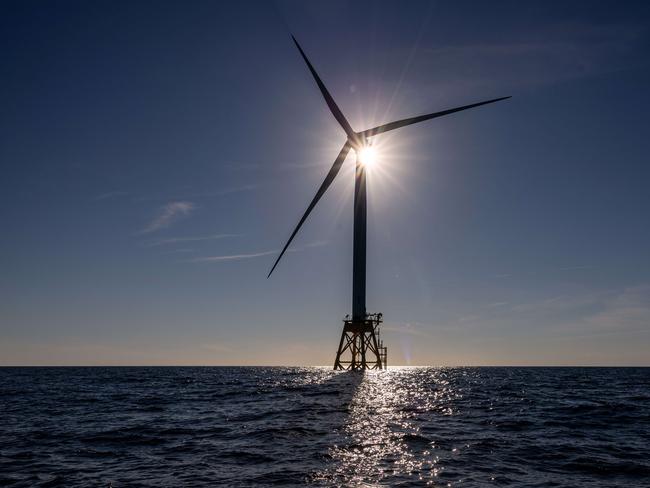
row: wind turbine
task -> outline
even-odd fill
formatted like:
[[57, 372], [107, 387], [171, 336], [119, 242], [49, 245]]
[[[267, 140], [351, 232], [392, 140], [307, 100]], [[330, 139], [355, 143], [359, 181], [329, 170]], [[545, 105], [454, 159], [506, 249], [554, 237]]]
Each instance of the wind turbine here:
[[[359, 132], [355, 132], [332, 97], [296, 39], [292, 36], [294, 42], [311, 73], [332, 114], [347, 135], [347, 139], [317, 192], [290, 236], [268, 274], [267, 279], [272, 274], [294, 238], [311, 212], [337, 176], [350, 150], [353, 149], [357, 156], [355, 178], [353, 238], [353, 281], [352, 314], [351, 319], [346, 318], [333, 369], [381, 369], [386, 367], [387, 350], [378, 339], [379, 331], [378, 326], [382, 320], [382, 314], [366, 314], [366, 236], [367, 202], [365, 164], [360, 155], [369, 145], [370, 138], [386, 132], [417, 123], [510, 98], [509, 96], [489, 100], [392, 122]], [[343, 358], [347, 350], [351, 356], [349, 360]], [[373, 355], [375, 359], [367, 360], [368, 353]]]

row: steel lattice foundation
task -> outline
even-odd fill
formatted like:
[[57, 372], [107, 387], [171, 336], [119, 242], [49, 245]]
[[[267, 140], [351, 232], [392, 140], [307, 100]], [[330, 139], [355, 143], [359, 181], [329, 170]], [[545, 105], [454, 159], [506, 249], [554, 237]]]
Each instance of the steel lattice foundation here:
[[364, 321], [345, 320], [340, 342], [334, 365], [334, 370], [386, 369], [387, 351], [379, 337], [379, 325], [382, 321], [382, 314], [367, 315]]

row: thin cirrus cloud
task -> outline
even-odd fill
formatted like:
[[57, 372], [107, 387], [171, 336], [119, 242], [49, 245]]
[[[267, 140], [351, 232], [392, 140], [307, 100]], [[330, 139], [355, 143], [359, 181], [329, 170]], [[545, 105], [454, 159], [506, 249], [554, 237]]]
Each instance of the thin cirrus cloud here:
[[205, 236], [189, 237], [182, 237], [166, 238], [154, 240], [144, 243], [145, 246], [149, 247], [160, 246], [168, 244], [172, 244], [179, 243], [200, 241], [211, 240], [216, 240], [235, 237], [240, 237], [244, 234], [216, 234], [214, 235]]
[[150, 233], [168, 227], [178, 220], [189, 216], [195, 208], [195, 206], [192, 202], [186, 201], [174, 201], [168, 203], [161, 208], [158, 215], [139, 233], [144, 234]]
[[[496, 42], [491, 39], [480, 39], [473, 43], [454, 43], [441, 45], [417, 46], [417, 55], [413, 63], [423, 72], [430, 73], [425, 80], [411, 82], [410, 90], [417, 91], [419, 83], [425, 83], [428, 88], [433, 86], [447, 97], [464, 95], [472, 90], [528, 90], [547, 85], [614, 72], [645, 64], [644, 40], [648, 29], [640, 23], [614, 23], [605, 25], [585, 23], [553, 24], [536, 31], [515, 31]], [[390, 48], [374, 55], [397, 65], [413, 53], [413, 47]], [[402, 81], [397, 70], [392, 78], [382, 76], [382, 82], [391, 86]]]
[[269, 250], [271, 251], [256, 252], [258, 253], [240, 254], [224, 255], [204, 257], [192, 259], [191, 262], [215, 262], [228, 261], [250, 259], [278, 253], [278, 250]]
[[[273, 254], [278, 254], [281, 250], [276, 249], [272, 250], [253, 253], [247, 253], [223, 255], [194, 258], [188, 262], [218, 262], [239, 260], [252, 259]], [[328, 244], [328, 241], [320, 240], [305, 245], [301, 247], [287, 250], [290, 252], [299, 252], [305, 249], [324, 246]]]

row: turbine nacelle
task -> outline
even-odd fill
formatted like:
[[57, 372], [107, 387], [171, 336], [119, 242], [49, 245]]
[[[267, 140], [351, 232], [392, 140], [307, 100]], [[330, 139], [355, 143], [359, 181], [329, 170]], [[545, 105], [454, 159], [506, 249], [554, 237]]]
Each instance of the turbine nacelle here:
[[350, 146], [350, 147], [356, 151], [359, 151], [368, 146], [370, 142], [369, 138], [364, 136], [362, 131], [354, 134], [354, 137], [348, 137], [347, 142]]

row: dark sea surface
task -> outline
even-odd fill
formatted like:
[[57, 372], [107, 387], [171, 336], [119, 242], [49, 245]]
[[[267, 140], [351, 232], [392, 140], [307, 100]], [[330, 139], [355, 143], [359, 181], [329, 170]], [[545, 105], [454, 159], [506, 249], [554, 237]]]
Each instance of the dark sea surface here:
[[362, 374], [334, 372], [325, 368], [142, 367], [138, 368], [0, 368], [0, 486], [77, 487], [290, 486], [385, 486], [650, 487], [650, 368], [399, 368]]

